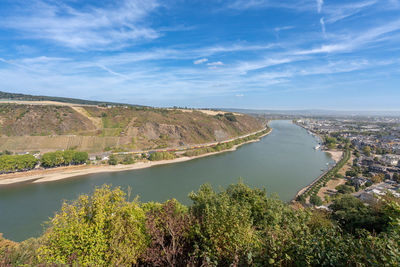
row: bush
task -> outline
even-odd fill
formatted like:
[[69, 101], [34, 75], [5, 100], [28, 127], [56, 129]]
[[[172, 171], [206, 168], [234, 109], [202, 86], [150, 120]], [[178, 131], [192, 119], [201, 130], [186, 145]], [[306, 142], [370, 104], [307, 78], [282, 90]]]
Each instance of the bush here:
[[110, 165], [117, 165], [118, 163], [117, 157], [113, 154], [111, 154], [109, 158], [108, 163]]
[[344, 185], [340, 185], [335, 188], [338, 192], [338, 193], [343, 194], [350, 194], [354, 192], [355, 192], [355, 190], [354, 186], [351, 186], [343, 184]]
[[238, 183], [218, 192], [214, 191], [209, 185], [204, 185], [195, 193], [189, 194], [194, 204], [187, 208], [174, 199], [161, 203], [148, 203], [141, 205], [135, 200], [130, 202], [119, 188], [112, 190], [107, 186], [96, 189], [92, 197], [84, 195], [71, 204], [65, 203], [62, 208], [49, 223], [49, 227], [41, 238], [28, 240], [18, 244], [0, 239], [0, 265], [36, 266], [42, 263], [46, 266], [134, 266], [326, 266], [397, 266], [400, 255], [400, 200], [388, 195], [381, 198], [376, 205], [365, 206], [361, 201], [349, 195], [341, 195], [331, 205], [332, 213], [310, 209], [295, 209], [275, 198], [267, 197], [265, 190], [250, 188], [242, 183]]
[[166, 152], [154, 152], [150, 154], [149, 160], [152, 161], [166, 160], [170, 160], [176, 158], [176, 155], [174, 153]]
[[145, 211], [147, 208], [146, 217], [146, 230], [149, 237], [149, 244], [142, 258], [144, 262], [153, 266], [184, 266], [188, 264], [190, 250], [189, 241], [189, 234], [191, 227], [190, 217], [187, 208], [174, 199], [173, 199], [161, 204], [153, 204], [151, 203], [144, 206]]
[[88, 265], [99, 266], [133, 265], [137, 263], [139, 256], [145, 250], [147, 241], [145, 231], [145, 214], [139, 205], [136, 200], [129, 202], [126, 199], [126, 195], [118, 188], [111, 191], [108, 185], [101, 188], [96, 189], [92, 197], [84, 195], [80, 196], [79, 199], [71, 204], [64, 203], [62, 208], [49, 223], [50, 227], [44, 235], [44, 240], [38, 251], [39, 255], [38, 257], [40, 262], [48, 264], [68, 264], [71, 258], [75, 258], [78, 264], [86, 266]]
[[315, 195], [311, 195], [310, 199], [310, 203], [317, 206], [321, 206], [323, 203], [321, 199], [318, 195], [314, 194]]
[[234, 114], [232, 113], [225, 113], [224, 116], [227, 120], [233, 122], [237, 122], [237, 120]]

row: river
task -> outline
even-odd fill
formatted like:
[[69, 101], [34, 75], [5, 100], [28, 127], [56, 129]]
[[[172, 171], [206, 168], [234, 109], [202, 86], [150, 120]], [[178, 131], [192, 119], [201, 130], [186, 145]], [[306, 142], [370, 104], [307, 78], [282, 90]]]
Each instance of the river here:
[[273, 121], [269, 124], [273, 131], [258, 142], [246, 144], [234, 151], [174, 164], [162, 165], [144, 169], [119, 172], [86, 175], [53, 182], [30, 184], [17, 184], [0, 187], [0, 230], [6, 238], [17, 241], [40, 235], [44, 228], [43, 223], [60, 208], [63, 200], [74, 200], [82, 193], [91, 193], [96, 186], [100, 186], [105, 183], [120, 186], [124, 189], [131, 187], [133, 195], [139, 195], [141, 201], [164, 201], [173, 197], [186, 204], [191, 204], [187, 196], [192, 191], [198, 189], [201, 184], [209, 183], [216, 188], [238, 182], [240, 177], [247, 185], [266, 188], [268, 194], [276, 193], [284, 201], [288, 201], [293, 198], [297, 191], [310, 183], [317, 177], [333, 162], [327, 153], [313, 149], [317, 144], [317, 139], [302, 128], [289, 121]]

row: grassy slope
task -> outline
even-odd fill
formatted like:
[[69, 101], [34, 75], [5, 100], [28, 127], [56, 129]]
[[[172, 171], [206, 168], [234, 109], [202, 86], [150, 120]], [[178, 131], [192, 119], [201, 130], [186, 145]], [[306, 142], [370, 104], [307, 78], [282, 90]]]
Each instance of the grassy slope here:
[[199, 111], [185, 112], [178, 110], [130, 107], [118, 107], [108, 108], [93, 106], [77, 107], [42, 105], [0, 104], [0, 150], [6, 149], [16, 151], [48, 151], [59, 149], [75, 148], [90, 152], [101, 152], [107, 148], [131, 150], [154, 148], [171, 147], [186, 144], [198, 144], [221, 140], [245, 134], [262, 128], [262, 124], [256, 118], [245, 115], [236, 115], [237, 122], [230, 121], [224, 117], [211, 116]]

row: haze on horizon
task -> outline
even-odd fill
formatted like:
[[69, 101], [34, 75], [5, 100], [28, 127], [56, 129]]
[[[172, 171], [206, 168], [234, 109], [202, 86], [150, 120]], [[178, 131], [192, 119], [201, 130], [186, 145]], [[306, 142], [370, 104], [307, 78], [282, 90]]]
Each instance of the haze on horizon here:
[[5, 0], [0, 3], [0, 91], [40, 95], [60, 96], [158, 106], [219, 107], [261, 109], [389, 110], [399, 110], [400, 94], [400, 0], [360, 0], [356, 1], [300, 0], [296, 1], [240, 0], [215, 1], [155, 0], [87, 1], [66, 0], [62, 1], [42, 0], [25, 1], [15, 0]]

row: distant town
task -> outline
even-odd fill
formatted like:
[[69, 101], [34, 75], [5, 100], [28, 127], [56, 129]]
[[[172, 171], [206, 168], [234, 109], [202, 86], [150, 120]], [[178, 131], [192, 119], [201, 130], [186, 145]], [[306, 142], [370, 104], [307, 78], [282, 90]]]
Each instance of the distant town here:
[[[395, 197], [400, 197], [400, 118], [396, 117], [329, 117], [327, 118], [303, 118], [294, 120], [295, 123], [314, 134], [320, 136], [323, 141], [323, 149], [329, 150], [342, 150], [351, 152], [351, 156], [347, 164], [342, 167], [341, 172], [331, 173], [331, 177], [322, 183], [322, 185], [311, 193], [308, 201], [312, 204], [326, 208], [328, 208], [330, 200], [339, 194], [350, 193], [364, 202], [373, 201], [377, 197], [389, 194]], [[327, 186], [328, 181], [333, 179], [337, 181], [334, 188], [329, 188], [321, 195], [320, 189]], [[303, 197], [298, 198], [303, 201], [308, 200]]]

